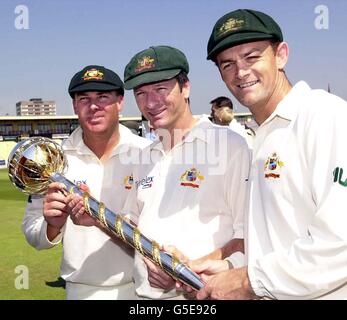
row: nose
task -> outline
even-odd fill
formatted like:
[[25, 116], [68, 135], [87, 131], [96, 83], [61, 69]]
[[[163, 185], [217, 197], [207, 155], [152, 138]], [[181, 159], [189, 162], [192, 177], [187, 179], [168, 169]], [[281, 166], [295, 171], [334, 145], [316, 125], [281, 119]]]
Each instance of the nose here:
[[153, 91], [152, 91], [147, 94], [146, 108], [150, 110], [155, 108], [158, 104], [159, 98], [157, 94]]
[[93, 111], [95, 111], [99, 109], [100, 109], [100, 107], [97, 103], [93, 102], [90, 104], [90, 109]]
[[242, 61], [237, 62], [237, 70], [236, 68], [237, 78], [239, 79], [243, 79], [249, 75], [249, 68], [245, 62], [246, 61], [240, 60]]

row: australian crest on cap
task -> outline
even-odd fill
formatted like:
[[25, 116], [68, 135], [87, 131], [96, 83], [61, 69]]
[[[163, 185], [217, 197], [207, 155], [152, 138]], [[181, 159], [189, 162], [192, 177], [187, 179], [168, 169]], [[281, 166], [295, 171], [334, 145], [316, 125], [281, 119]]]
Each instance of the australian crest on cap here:
[[88, 70], [84, 73], [84, 74], [82, 78], [86, 81], [89, 80], [102, 80], [104, 75], [104, 73], [99, 70], [95, 68], [93, 68]]
[[137, 68], [136, 67], [135, 72], [140, 72], [146, 69], [150, 69], [155, 67], [154, 61], [155, 61], [154, 59], [149, 56], [145, 56], [140, 59], [138, 59]]
[[244, 26], [245, 25], [245, 21], [242, 19], [238, 19], [230, 18], [227, 20], [218, 28], [217, 33], [217, 37], [220, 37], [225, 34], [231, 31], [234, 31]]

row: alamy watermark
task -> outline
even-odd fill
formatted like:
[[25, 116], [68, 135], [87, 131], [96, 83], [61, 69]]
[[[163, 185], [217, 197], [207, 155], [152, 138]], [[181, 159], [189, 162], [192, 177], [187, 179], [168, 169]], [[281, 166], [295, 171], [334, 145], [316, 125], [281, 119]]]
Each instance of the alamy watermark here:
[[27, 6], [23, 5], [17, 5], [15, 8], [14, 12], [16, 15], [14, 22], [14, 25], [17, 30], [25, 30], [29, 29], [29, 10]]
[[29, 270], [27, 266], [23, 265], [17, 265], [14, 270], [15, 274], [19, 274], [19, 275], [15, 277], [14, 284], [15, 288], [18, 290], [27, 289], [25, 290], [29, 289]]
[[320, 30], [325, 29], [323, 30], [328, 30], [329, 28], [329, 10], [327, 6], [322, 4], [316, 6], [314, 11], [317, 15], [314, 21], [314, 25], [316, 29]]
[[[170, 146], [168, 149], [172, 149], [170, 153], [171, 161], [171, 165], [193, 166], [200, 165], [204, 165], [207, 170], [209, 175], [216, 175], [225, 174], [232, 155], [239, 150], [233, 150], [237, 144], [232, 142], [233, 138], [230, 133], [230, 129], [226, 128], [221, 128], [220, 130], [212, 129], [195, 129], [193, 138], [188, 137], [189, 141], [184, 141], [178, 149], [177, 146], [184, 135], [179, 128], [172, 133], [164, 129], [160, 129], [160, 138], [163, 145]], [[163, 154], [156, 148], [147, 148], [141, 151], [135, 148], [131, 148], [127, 145], [123, 145], [119, 149], [120, 153], [119, 157], [122, 164], [126, 165], [130, 164], [135, 165], [147, 165], [154, 164], [161, 160]], [[194, 143], [190, 139], [198, 141]]]

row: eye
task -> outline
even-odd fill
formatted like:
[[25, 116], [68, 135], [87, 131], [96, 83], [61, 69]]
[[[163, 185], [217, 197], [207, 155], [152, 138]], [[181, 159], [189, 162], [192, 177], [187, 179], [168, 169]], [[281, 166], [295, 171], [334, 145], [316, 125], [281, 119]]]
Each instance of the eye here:
[[163, 93], [166, 92], [167, 88], [166, 90], [166, 87], [158, 87], [157, 90], [159, 93]]
[[260, 57], [259, 55], [251, 55], [246, 57], [246, 61], [249, 63], [253, 63], [257, 61]]
[[220, 67], [221, 67], [221, 70], [227, 70], [231, 69], [235, 66], [235, 62], [231, 61], [227, 62], [222, 63]]
[[145, 93], [141, 91], [138, 91], [134, 92], [134, 94], [136, 98], [140, 98], [144, 97]]
[[109, 96], [105, 95], [101, 95], [100, 97], [99, 95], [99, 100], [102, 101], [107, 101], [109, 98]]
[[82, 103], [86, 103], [90, 100], [86, 97], [79, 97], [78, 100], [78, 102]]

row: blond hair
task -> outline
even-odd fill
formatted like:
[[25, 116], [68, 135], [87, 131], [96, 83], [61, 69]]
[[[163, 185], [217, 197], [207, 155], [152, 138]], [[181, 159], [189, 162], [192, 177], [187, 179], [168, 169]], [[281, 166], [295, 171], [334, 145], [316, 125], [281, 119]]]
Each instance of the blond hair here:
[[233, 110], [228, 107], [221, 107], [216, 110], [215, 109], [214, 118], [214, 122], [219, 125], [223, 125], [227, 126], [234, 118], [234, 114]]

